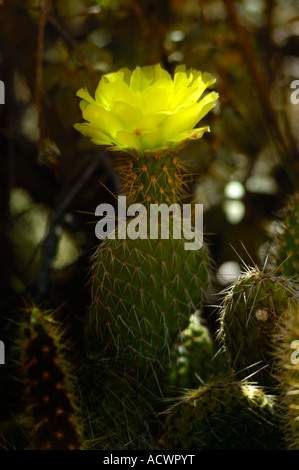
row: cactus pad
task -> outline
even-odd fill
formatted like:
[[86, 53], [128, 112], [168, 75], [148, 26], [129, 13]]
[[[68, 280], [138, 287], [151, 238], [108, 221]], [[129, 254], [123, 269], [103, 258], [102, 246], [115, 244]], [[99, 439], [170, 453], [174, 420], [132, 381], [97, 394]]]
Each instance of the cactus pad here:
[[165, 423], [160, 438], [159, 443], [162, 449], [169, 450], [185, 449], [190, 450], [249, 450], [276, 449], [282, 446], [281, 436], [277, 422], [274, 396], [267, 396], [262, 389], [247, 383], [229, 382], [217, 382], [202, 387], [197, 390], [190, 390], [178, 401], [168, 409]]
[[287, 318], [281, 325], [275, 339], [276, 343], [275, 358], [277, 362], [277, 377], [279, 384], [280, 399], [283, 406], [282, 419], [286, 444], [288, 449], [293, 450], [299, 450], [299, 305], [294, 313]]
[[229, 362], [239, 378], [245, 378], [254, 373], [251, 380], [256, 381], [262, 385], [273, 385], [275, 381], [272, 375], [273, 365], [273, 343], [272, 338], [275, 333], [282, 317], [286, 316], [296, 308], [298, 301], [298, 287], [287, 278], [276, 277], [271, 273], [264, 273], [256, 268], [252, 268], [240, 276], [240, 278], [227, 289], [220, 314], [220, 328], [218, 332], [218, 337], [223, 343]]
[[138, 368], [146, 372], [148, 366], [154, 363], [162, 368], [171, 356], [171, 349], [179, 334], [187, 327], [189, 318], [203, 298], [203, 291], [208, 287], [208, 254], [205, 248], [189, 251], [184, 249], [184, 239], [121, 239], [117, 235], [115, 239], [105, 239], [93, 255], [92, 280], [92, 304], [89, 316], [89, 332], [95, 333], [99, 346], [109, 350], [111, 355], [127, 356], [128, 370]]
[[147, 421], [152, 414], [151, 408], [146, 398], [146, 390], [123, 372], [119, 362], [112, 359], [105, 359], [99, 355], [89, 354], [81, 363], [77, 371], [77, 376], [81, 394], [85, 441], [85, 449], [106, 450], [132, 450], [151, 449], [155, 444]]
[[276, 268], [278, 275], [291, 276], [298, 279], [299, 265], [299, 192], [289, 197], [284, 209], [280, 212], [281, 226], [281, 231], [275, 239], [271, 248], [272, 253], [271, 254], [272, 258], [271, 261]]
[[66, 361], [60, 338], [62, 333], [53, 319], [51, 312], [42, 310], [33, 306], [24, 308], [25, 317], [21, 324], [21, 335], [20, 342], [22, 370], [27, 391], [28, 409], [27, 413], [32, 417], [32, 433], [31, 442], [34, 450], [72, 450], [81, 449], [81, 436], [80, 429], [76, 421], [77, 408], [72, 393], [72, 385], [69, 371], [70, 367]]
[[217, 347], [212, 337], [211, 333], [198, 312], [191, 316], [187, 328], [182, 332], [181, 339], [176, 348], [176, 358], [170, 366], [168, 372], [168, 385], [177, 388], [196, 388], [201, 384], [209, 381], [219, 375], [227, 375], [225, 357], [217, 351]]

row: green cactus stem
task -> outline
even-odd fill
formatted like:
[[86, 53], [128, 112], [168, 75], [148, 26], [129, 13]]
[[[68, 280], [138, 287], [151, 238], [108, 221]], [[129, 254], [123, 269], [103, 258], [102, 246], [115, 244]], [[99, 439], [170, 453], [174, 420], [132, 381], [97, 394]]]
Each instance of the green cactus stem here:
[[284, 431], [284, 437], [287, 449], [292, 450], [299, 450], [299, 305], [294, 312], [281, 323], [279, 330], [275, 338], [276, 348], [274, 354], [277, 366], [276, 376], [279, 384], [279, 395], [282, 407], [281, 418]]
[[189, 196], [188, 185], [192, 180], [192, 174], [186, 171], [186, 165], [180, 157], [180, 150], [172, 151], [165, 150], [143, 153], [135, 151], [135, 154], [121, 154], [113, 158], [112, 162], [120, 177], [122, 184], [122, 192], [127, 198], [129, 203], [138, 202], [147, 206], [154, 203], [158, 204], [165, 203], [169, 204], [178, 203], [185, 199]]
[[298, 192], [288, 198], [284, 208], [280, 213], [281, 225], [281, 229], [272, 244], [271, 249], [271, 262], [277, 271], [277, 275], [290, 276], [296, 278], [298, 281], [299, 263], [299, 192]]
[[153, 418], [153, 411], [146, 398], [147, 392], [141, 385], [123, 372], [120, 361], [103, 357], [99, 354], [88, 354], [81, 363], [77, 371], [77, 378], [80, 390], [83, 426], [85, 439], [84, 449], [97, 450], [136, 450], [153, 449], [156, 445], [150, 427], [150, 422]]
[[279, 427], [274, 396], [266, 395], [261, 388], [245, 382], [217, 382], [201, 387], [196, 390], [189, 390], [174, 404], [166, 411], [166, 418], [159, 441], [162, 450], [269, 450], [282, 448], [281, 432]]
[[272, 273], [265, 273], [256, 268], [248, 268], [247, 272], [243, 273], [238, 280], [228, 287], [223, 300], [219, 317], [220, 327], [218, 334], [218, 338], [222, 343], [229, 362], [239, 379], [252, 376], [251, 380], [256, 381], [261, 385], [273, 386], [276, 382], [273, 373], [273, 336], [276, 332], [280, 321], [297, 307], [298, 299], [298, 287], [290, 279], [276, 276]]
[[227, 375], [226, 363], [225, 356], [219, 351], [211, 333], [201, 317], [200, 312], [198, 311], [191, 315], [188, 326], [182, 333], [180, 337], [180, 341], [176, 346], [176, 354], [175, 358], [169, 367], [167, 377], [168, 381], [167, 385], [175, 390], [179, 388], [184, 388], [189, 389], [196, 388], [200, 385], [208, 382], [216, 377]]
[[115, 239], [105, 239], [94, 253], [91, 279], [92, 285], [92, 303], [89, 315], [88, 334], [95, 337], [98, 347], [104, 348], [110, 357], [116, 356], [127, 357], [127, 373], [147, 374], [153, 367], [157, 370], [164, 367], [172, 355], [171, 351], [178, 335], [187, 327], [190, 316], [201, 302], [209, 281], [209, 256], [205, 246], [197, 250], [185, 250], [184, 244], [186, 240], [173, 238], [170, 222], [170, 239], [122, 239], [117, 232]]
[[62, 343], [63, 332], [53, 317], [53, 312], [41, 309], [33, 305], [25, 307], [22, 313], [21, 326], [21, 336], [19, 340], [21, 370], [27, 392], [27, 413], [31, 420], [31, 445], [34, 450], [76, 450], [81, 449], [81, 432], [76, 418], [78, 411], [73, 393], [72, 378], [70, 374], [70, 365], [66, 358], [66, 347]]

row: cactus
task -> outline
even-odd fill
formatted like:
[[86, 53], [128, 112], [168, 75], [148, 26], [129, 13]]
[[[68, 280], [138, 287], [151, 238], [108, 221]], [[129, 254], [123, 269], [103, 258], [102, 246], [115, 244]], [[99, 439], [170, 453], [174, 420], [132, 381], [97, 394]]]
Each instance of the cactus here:
[[81, 431], [76, 417], [79, 413], [74, 396], [72, 378], [70, 371], [70, 366], [66, 358], [66, 343], [62, 340], [63, 332], [54, 319], [54, 312], [44, 310], [34, 305], [24, 307], [20, 328], [21, 331], [19, 341], [21, 369], [27, 393], [27, 415], [31, 417], [32, 434], [30, 446], [35, 450], [74, 450], [82, 448], [81, 439]]
[[138, 202], [147, 206], [150, 202], [159, 204], [164, 203], [170, 204], [180, 202], [190, 196], [186, 185], [190, 180], [192, 175], [186, 171], [186, 164], [181, 160], [178, 149], [171, 151], [167, 149], [158, 149], [155, 151], [148, 151], [144, 154], [135, 150], [131, 153], [122, 154], [113, 158], [113, 165], [118, 173], [122, 183], [122, 191], [126, 196], [129, 203]]
[[279, 420], [277, 415], [275, 397], [265, 393], [262, 388], [245, 382], [238, 382], [220, 381], [205, 385], [196, 390], [189, 390], [167, 409], [165, 422], [160, 435], [159, 443], [162, 449], [167, 450], [187, 449], [192, 450], [261, 450], [282, 448], [281, 432], [278, 424]]
[[175, 358], [168, 368], [167, 375], [167, 382], [168, 388], [173, 387], [175, 391], [179, 388], [195, 388], [221, 375], [227, 375], [227, 371], [225, 358], [218, 349], [209, 329], [205, 324], [199, 311], [191, 315], [188, 326], [182, 333], [180, 340], [176, 347], [176, 354]]
[[279, 395], [282, 406], [281, 421], [284, 431], [284, 437], [287, 449], [292, 450], [299, 450], [299, 356], [299, 305], [297, 309], [284, 319], [281, 323], [278, 331], [275, 337], [275, 343], [276, 347], [274, 352], [274, 356], [276, 361], [276, 375], [279, 385]]
[[[175, 237], [173, 229], [183, 228], [182, 223], [173, 216], [170, 222], [169, 238], [163, 237], [161, 231], [165, 221], [156, 221], [157, 238], [126, 238], [122, 231], [124, 227], [117, 227], [112, 237], [103, 241], [93, 256], [91, 275], [92, 302], [87, 329], [98, 336], [98, 347], [104, 348], [108, 356], [116, 356], [126, 359], [126, 370], [141, 380], [154, 370], [163, 369], [170, 358], [177, 336], [188, 324], [188, 319], [202, 301], [202, 293], [208, 286], [209, 257], [205, 246], [195, 251], [184, 249], [186, 239]], [[179, 153], [189, 140], [201, 138], [208, 127], [193, 129], [194, 125], [213, 108], [218, 95], [213, 91], [200, 100], [205, 89], [216, 81], [211, 75], [191, 70], [187, 74], [184, 67], [177, 67], [174, 79], [158, 64], [153, 66], [137, 68], [132, 72], [126, 69], [102, 77], [93, 99], [85, 88], [78, 91], [83, 117], [87, 122], [74, 125], [76, 129], [90, 137], [95, 144], [112, 144], [110, 149], [118, 152], [113, 161], [122, 182], [122, 191], [130, 203], [142, 204], [148, 210], [152, 204], [177, 204], [181, 213], [179, 205], [188, 194], [187, 187], [189, 175], [184, 173], [184, 165]], [[146, 221], [148, 224], [150, 215], [146, 212]]]
[[270, 250], [270, 263], [276, 268], [277, 275], [290, 276], [298, 279], [299, 263], [299, 192], [289, 196], [284, 208], [279, 215], [281, 220], [280, 227], [280, 231], [272, 243]]
[[222, 343], [230, 363], [238, 378], [244, 378], [254, 374], [252, 379], [263, 385], [274, 385], [276, 380], [273, 374], [273, 337], [282, 318], [296, 309], [298, 301], [298, 287], [290, 279], [261, 271], [257, 268], [249, 268], [242, 276], [226, 290], [219, 317], [220, 327], [218, 333], [218, 338]]
[[147, 391], [137, 382], [123, 372], [119, 361], [105, 358], [100, 355], [89, 354], [81, 363], [77, 371], [77, 376], [81, 398], [82, 417], [85, 440], [85, 449], [99, 449], [103, 450], [110, 449], [119, 450], [123, 449], [127, 450], [132, 449], [140, 450], [153, 448], [156, 444], [152, 435], [149, 423], [153, 412], [149, 403], [146, 398]]
[[[157, 219], [153, 228], [157, 231], [158, 237], [124, 237], [123, 229], [127, 232], [130, 223], [117, 225], [113, 237], [109, 236], [96, 249], [91, 262], [91, 306], [86, 320], [87, 346], [97, 359], [82, 364], [83, 376], [77, 377], [82, 401], [83, 434], [86, 448], [136, 448], [144, 449], [154, 445], [148, 423], [158, 426], [148, 399], [153, 396], [153, 403], [157, 398], [151, 387], [155, 378], [155, 388], [169, 361], [174, 358], [174, 347], [180, 333], [188, 326], [189, 318], [201, 304], [209, 283], [209, 254], [205, 245], [187, 251], [184, 246], [189, 240], [181, 215], [184, 209], [179, 206], [190, 195], [188, 189], [191, 175], [186, 172], [181, 151], [188, 141], [201, 138], [210, 127], [193, 128], [215, 105], [218, 95], [214, 92], [201, 96], [215, 80], [210, 74], [178, 67], [173, 78], [158, 65], [134, 69], [133, 73], [125, 69], [102, 77], [93, 99], [85, 89], [79, 89], [80, 105], [85, 122], [74, 126], [98, 145], [111, 145], [110, 149], [119, 152], [111, 159], [122, 181], [122, 192], [130, 203], [140, 203], [147, 209], [159, 204], [177, 204], [179, 214], [169, 216], [168, 238], [162, 235], [166, 220]], [[30, 309], [30, 321], [23, 329], [22, 351], [27, 388], [33, 400], [30, 411], [34, 425], [32, 435], [34, 448], [79, 448], [82, 439], [75, 422], [76, 408], [69, 393], [65, 363], [59, 348], [59, 333], [52, 326], [52, 317], [41, 315], [38, 308]], [[50, 380], [48, 370], [51, 366], [60, 379], [59, 394], [54, 383], [49, 385], [52, 394], [44, 393], [44, 382]], [[65, 422], [57, 422], [54, 417], [60, 409]], [[178, 228], [183, 236], [176, 237]], [[60, 403], [64, 398], [66, 409]], [[120, 430], [119, 423], [126, 423]]]
[[[210, 286], [210, 255], [205, 243], [194, 249], [185, 249], [189, 238], [184, 223], [184, 202], [191, 199], [189, 186], [192, 176], [187, 167], [182, 151], [189, 140], [201, 138], [208, 127], [194, 129], [194, 125], [213, 108], [218, 95], [213, 91], [200, 100], [203, 91], [215, 81], [209, 74], [177, 68], [173, 79], [157, 65], [130, 71], [126, 69], [102, 76], [93, 99], [86, 89], [79, 90], [80, 105], [85, 122], [74, 126], [98, 145], [110, 145], [113, 164], [121, 180], [121, 193], [139, 214], [139, 218], [123, 222], [121, 214], [117, 223], [107, 224], [107, 236], [96, 248], [91, 260], [89, 278], [91, 301], [85, 321], [87, 352], [77, 360], [76, 374], [71, 375], [62, 333], [54, 319], [54, 313], [32, 306], [24, 307], [19, 345], [28, 403], [25, 412], [24, 427], [31, 429], [28, 448], [41, 449], [94, 449], [107, 450], [182, 449], [195, 450], [272, 449], [283, 448], [286, 441], [281, 427], [284, 422], [292, 437], [290, 448], [298, 448], [297, 367], [283, 367], [286, 355], [282, 346], [298, 334], [298, 287], [296, 281], [297, 206], [290, 203], [284, 222], [284, 238], [276, 241], [279, 248], [274, 268], [265, 273], [256, 267], [248, 269], [226, 291], [220, 309], [218, 334], [215, 339], [196, 309], [203, 311], [203, 303]], [[184, 388], [186, 392], [165, 412], [165, 402]], [[153, 221], [151, 210], [160, 209], [168, 207], [168, 219], [162, 216]], [[217, 351], [219, 340], [223, 349]], [[248, 382], [251, 376], [256, 383]]]
[[93, 259], [92, 292], [92, 306], [89, 317], [89, 331], [96, 331], [101, 338], [101, 347], [110, 350], [110, 355], [127, 356], [127, 370], [147, 371], [153, 364], [164, 367], [170, 356], [170, 351], [179, 333], [186, 328], [189, 316], [193, 313], [202, 299], [202, 290], [208, 286], [208, 255], [204, 249], [188, 252], [184, 250], [184, 240], [160, 240], [156, 239], [122, 240], [117, 237], [113, 240], [108, 238], [97, 249]]

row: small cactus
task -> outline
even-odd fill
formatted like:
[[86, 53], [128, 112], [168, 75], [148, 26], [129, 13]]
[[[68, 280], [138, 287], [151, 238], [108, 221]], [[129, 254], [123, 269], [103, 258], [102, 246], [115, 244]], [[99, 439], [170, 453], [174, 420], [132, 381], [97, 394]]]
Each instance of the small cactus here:
[[183, 331], [179, 341], [176, 347], [176, 354], [175, 358], [169, 367], [167, 376], [168, 380], [168, 386], [172, 387], [176, 390], [179, 388], [195, 388], [221, 375], [227, 375], [226, 364], [225, 358], [217, 348], [211, 333], [198, 312], [195, 312], [190, 318], [187, 328]]
[[75, 450], [81, 449], [81, 432], [75, 416], [78, 412], [73, 393], [72, 379], [70, 373], [70, 366], [65, 357], [66, 346], [62, 346], [62, 332], [58, 324], [54, 321], [53, 312], [43, 310], [34, 305], [24, 307], [20, 326], [21, 332], [19, 341], [21, 369], [27, 393], [27, 415], [31, 417], [32, 425], [31, 441], [30, 445], [35, 450]]
[[155, 444], [148, 421], [150, 421], [153, 412], [146, 398], [146, 392], [141, 385], [128, 376], [124, 374], [119, 361], [112, 359], [103, 358], [101, 355], [89, 354], [81, 363], [77, 371], [77, 378], [80, 390], [83, 426], [85, 439], [84, 449], [119, 450], [133, 450], [152, 449]]
[[159, 443], [162, 450], [169, 450], [261, 450], [282, 448], [281, 432], [277, 424], [278, 420], [276, 412], [275, 397], [266, 394], [261, 388], [245, 382], [214, 382], [201, 387], [196, 390], [189, 390], [173, 405], [166, 411], [166, 419], [160, 436]]
[[261, 271], [257, 268], [249, 268], [243, 275], [226, 290], [222, 304], [219, 318], [220, 326], [218, 337], [222, 343], [230, 364], [239, 379], [248, 377], [252, 375], [252, 380], [256, 381], [262, 385], [275, 385], [275, 380], [273, 373], [273, 336], [276, 332], [281, 319], [296, 308], [298, 301], [298, 287], [290, 279]]
[[290, 276], [298, 279], [299, 265], [299, 192], [289, 196], [284, 208], [279, 215], [281, 220], [280, 231], [272, 243], [270, 251], [270, 262], [275, 267], [277, 275]]

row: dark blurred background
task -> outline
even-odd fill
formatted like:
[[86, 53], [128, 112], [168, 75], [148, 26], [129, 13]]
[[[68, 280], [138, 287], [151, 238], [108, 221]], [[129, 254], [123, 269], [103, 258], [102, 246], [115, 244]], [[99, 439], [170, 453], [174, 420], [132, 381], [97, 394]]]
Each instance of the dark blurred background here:
[[[5, 104], [0, 105], [0, 338], [6, 343], [8, 356], [14, 340], [14, 330], [23, 299], [32, 299], [58, 311], [71, 326], [71, 330], [80, 345], [80, 334], [90, 299], [88, 283], [89, 258], [97, 242], [94, 232], [94, 210], [103, 201], [114, 203], [113, 194], [119, 191], [119, 182], [111, 164], [110, 156], [104, 149], [96, 147], [74, 130], [73, 124], [82, 120], [75, 91], [85, 85], [92, 94], [102, 74], [126, 67], [159, 63], [171, 72], [180, 64], [208, 71], [218, 78], [213, 88], [220, 94], [218, 106], [203, 121], [212, 128], [201, 140], [188, 144], [182, 155], [194, 176], [191, 189], [195, 200], [204, 204], [204, 220], [206, 236], [214, 263], [214, 277], [203, 311], [212, 329], [216, 329], [214, 306], [222, 296], [218, 293], [244, 269], [244, 264], [264, 266], [269, 240], [278, 229], [277, 214], [288, 195], [298, 190], [299, 106], [291, 103], [291, 82], [299, 77], [299, 4], [297, 0], [243, 0], [238, 1], [204, 0], [1, 0], [0, 5], [0, 78], [5, 86]], [[4, 377], [0, 386], [1, 403], [10, 403]]]

